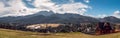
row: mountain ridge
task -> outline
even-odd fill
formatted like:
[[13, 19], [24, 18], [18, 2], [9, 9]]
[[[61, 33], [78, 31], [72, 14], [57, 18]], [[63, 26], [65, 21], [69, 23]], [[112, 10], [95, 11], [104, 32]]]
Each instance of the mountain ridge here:
[[3, 22], [13, 22], [17, 23], [15, 22], [22, 23], [78, 23], [91, 22], [100, 22], [101, 20], [105, 22], [111, 22], [116, 23], [120, 23], [120, 19], [113, 16], [110, 16], [99, 19], [93, 18], [94, 17], [85, 16], [77, 14], [68, 13], [62, 14], [55, 13], [51, 11], [41, 11], [43, 12], [39, 12], [35, 14], [31, 15], [24, 16], [12, 17], [13, 16], [4, 17], [0, 18], [0, 21]]

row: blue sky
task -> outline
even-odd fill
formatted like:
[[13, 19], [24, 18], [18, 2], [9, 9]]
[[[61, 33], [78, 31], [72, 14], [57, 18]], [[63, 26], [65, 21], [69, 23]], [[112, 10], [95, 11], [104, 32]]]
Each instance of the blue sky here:
[[[12, 15], [16, 16], [17, 14], [21, 15], [25, 15], [34, 14], [35, 12], [42, 11], [46, 11], [51, 10], [55, 12], [56, 13], [73, 13], [87, 16], [98, 17], [113, 16], [119, 17], [120, 19], [120, 0], [0, 0], [0, 8], [3, 10], [0, 10], [0, 16], [3, 16], [1, 15], [6, 16]], [[23, 11], [23, 10], [27, 10], [28, 11]], [[5, 13], [5, 12], [9, 12], [10, 13]]]
[[89, 4], [92, 8], [93, 9], [88, 10], [87, 13], [93, 15], [97, 15], [101, 14], [112, 15], [114, 11], [119, 10], [120, 10], [120, 0], [91, 0]]
[[[120, 10], [120, 0], [88, 0], [91, 2], [87, 3], [83, 1], [85, 0], [74, 0], [74, 2], [80, 2], [85, 4], [91, 7], [91, 9], [87, 9], [87, 12], [84, 14], [94, 15], [92, 16], [105, 15], [109, 16], [113, 15], [113, 14], [116, 10]], [[52, 0], [52, 2], [55, 2], [57, 4], [66, 4], [71, 2], [68, 0]], [[29, 4], [30, 3], [24, 2], [28, 5], [25, 5], [31, 8], [33, 8], [35, 7]], [[26, 0], [24, 0], [24, 1], [25, 1]]]
[[[85, 3], [84, 0], [73, 0], [76, 2], [81, 2], [90, 6], [92, 9], [88, 9], [86, 13], [84, 14], [87, 14], [95, 16], [99, 15], [103, 15], [103, 14], [108, 16], [112, 16], [113, 14], [116, 10], [120, 10], [120, 0], [89, 0], [90, 2], [89, 3]], [[62, 0], [62, 3], [61, 1], [57, 3], [61, 3], [59, 4], [64, 3], [65, 3], [67, 2]], [[57, 0], [57, 1], [58, 1], [59, 0]]]

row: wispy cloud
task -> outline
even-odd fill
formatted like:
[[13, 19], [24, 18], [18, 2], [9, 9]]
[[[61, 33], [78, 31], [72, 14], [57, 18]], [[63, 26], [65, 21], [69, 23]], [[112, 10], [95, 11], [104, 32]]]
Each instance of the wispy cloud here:
[[[72, 13], [79, 14], [83, 15], [87, 10], [88, 9], [91, 7], [83, 3], [79, 2], [74, 2], [74, 0], [69, 0], [70, 2], [71, 3], [63, 4], [57, 4], [51, 0], [33, 0], [35, 1], [31, 0], [25, 0], [30, 4], [32, 4], [30, 5], [36, 7], [34, 8], [29, 8], [27, 7], [25, 2], [22, 1], [24, 0], [3, 0], [5, 1], [0, 1], [0, 14], [3, 14], [1, 15], [0, 16], [23, 16], [36, 13], [36, 12], [41, 11], [47, 11], [51, 10], [57, 13], [63, 13], [61, 14], [66, 13]], [[5, 7], [6, 5], [10, 7]], [[7, 12], [9, 13], [6, 13]]]
[[70, 4], [64, 4], [60, 6], [61, 11], [60, 9], [60, 11], [64, 13], [72, 13], [84, 15], [83, 14], [88, 10], [86, 9], [90, 7], [86, 5], [81, 3], [72, 3]]

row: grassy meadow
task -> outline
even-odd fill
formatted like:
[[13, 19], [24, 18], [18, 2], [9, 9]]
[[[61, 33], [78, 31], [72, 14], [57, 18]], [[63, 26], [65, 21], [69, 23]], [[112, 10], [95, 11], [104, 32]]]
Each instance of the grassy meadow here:
[[67, 33], [44, 33], [32, 32], [28, 32], [15, 30], [1, 29], [0, 30], [0, 38], [120, 38], [120, 33], [115, 33], [111, 34], [101, 35], [95, 36], [97, 35], [92, 35], [84, 34], [79, 32]]

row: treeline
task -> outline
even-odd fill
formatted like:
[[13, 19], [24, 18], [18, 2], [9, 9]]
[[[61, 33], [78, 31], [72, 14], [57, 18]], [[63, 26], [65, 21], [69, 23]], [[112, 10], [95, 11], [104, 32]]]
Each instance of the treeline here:
[[[29, 28], [26, 27], [30, 25], [29, 24], [27, 25], [18, 24], [14, 23], [0, 23], [0, 28], [10, 29], [17, 30], [29, 31], [38, 32], [42, 32], [46, 33], [49, 32], [53, 33], [62, 32], [82, 32], [86, 33], [94, 32], [96, 31], [92, 29], [96, 29], [94, 28], [95, 26], [91, 24], [82, 25], [78, 24], [67, 23], [65, 24], [61, 24], [57, 27], [50, 27], [50, 26], [43, 29], [42, 30], [42, 26], [40, 29], [40, 27], [36, 29], [36, 27], [32, 28], [27, 29]], [[88, 31], [89, 31], [90, 32], [88, 32]]]
[[0, 23], [0, 28], [10, 29], [15, 30], [24, 30], [25, 29], [25, 25], [23, 25], [16, 23]]
[[[12, 23], [0, 23], [0, 28], [10, 29], [15, 30], [29, 31], [36, 32], [50, 33], [57, 33], [62, 32], [66, 33], [73, 32], [81, 32], [89, 34], [95, 34], [96, 32], [102, 31], [101, 28], [102, 27], [101, 24], [97, 23], [70, 23], [58, 24], [60, 25], [56, 27], [48, 26], [47, 24], [43, 26], [45, 26], [45, 28], [41, 25], [37, 25], [39, 26], [35, 25], [35, 26], [30, 24], [26, 24]], [[115, 26], [113, 25], [108, 25], [113, 29], [111, 30], [115, 30]], [[30, 28], [28, 28], [29, 25]], [[102, 25], [104, 25], [103, 23]], [[102, 33], [103, 32], [101, 32], [101, 33]]]

